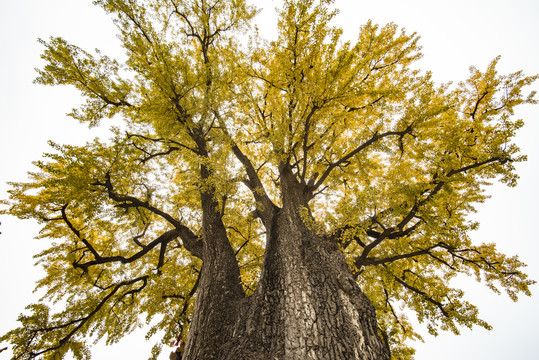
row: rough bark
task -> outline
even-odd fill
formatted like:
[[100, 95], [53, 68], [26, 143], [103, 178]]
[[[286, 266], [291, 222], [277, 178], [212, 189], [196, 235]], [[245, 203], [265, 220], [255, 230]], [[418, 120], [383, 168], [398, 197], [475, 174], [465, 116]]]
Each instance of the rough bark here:
[[[274, 214], [272, 223], [267, 228], [267, 243], [261, 278], [255, 293], [247, 298], [238, 295], [237, 290], [227, 288], [236, 286], [234, 277], [238, 275], [228, 255], [216, 261], [206, 258], [207, 248], [204, 252], [204, 266], [193, 319], [184, 359], [193, 360], [219, 359], [242, 360], [345, 359], [386, 360], [390, 358], [389, 351], [378, 334], [374, 307], [356, 283], [337, 244], [306, 226], [301, 209], [306, 208], [309, 195], [288, 169], [284, 169], [281, 174], [283, 205]], [[227, 246], [222, 242], [223, 250]]]
[[[221, 348], [231, 341], [230, 324], [235, 321], [239, 309], [237, 305], [238, 301], [244, 297], [240, 277], [240, 273], [234, 252], [228, 240], [225, 228], [221, 219], [221, 215], [217, 210], [218, 204], [214, 199], [213, 190], [201, 193], [201, 202], [203, 213], [202, 223], [203, 227], [203, 262], [194, 313], [184, 356], [185, 359], [219, 359]], [[203, 178], [207, 177], [207, 173], [204, 168], [202, 172]]]

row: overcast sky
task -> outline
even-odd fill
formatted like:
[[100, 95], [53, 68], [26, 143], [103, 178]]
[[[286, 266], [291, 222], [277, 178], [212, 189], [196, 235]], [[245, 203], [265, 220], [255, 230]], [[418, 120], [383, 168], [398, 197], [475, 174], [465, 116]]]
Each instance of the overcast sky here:
[[[96, 134], [64, 115], [82, 101], [73, 89], [47, 87], [31, 84], [36, 75], [33, 69], [43, 64], [39, 56], [42, 50], [36, 39], [59, 35], [87, 50], [98, 48], [107, 54], [120, 54], [113, 24], [90, 0], [0, 0], [0, 137], [0, 199], [6, 199], [7, 181], [23, 181], [27, 171], [32, 170], [31, 162], [40, 158], [43, 152], [48, 151], [47, 140], [51, 139], [59, 143], [81, 144]], [[336, 4], [341, 10], [339, 22], [348, 37], [355, 38], [359, 26], [369, 19], [382, 24], [392, 21], [421, 36], [424, 56], [418, 65], [423, 69], [433, 71], [435, 79], [441, 82], [465, 80], [470, 64], [483, 70], [496, 55], [502, 56], [499, 68], [502, 73], [524, 70], [526, 74], [539, 74], [539, 0], [454, 0], [450, 1], [406, 0], [377, 1], [337, 0]], [[497, 296], [473, 281], [462, 280], [469, 301], [478, 305], [483, 318], [495, 327], [491, 332], [477, 328], [462, 331], [462, 335], [443, 334], [436, 338], [425, 335], [425, 343], [417, 343], [416, 360], [477, 359], [539, 359], [537, 347], [537, 325], [539, 321], [538, 294], [514, 303], [505, 295]], [[495, 184], [490, 191], [492, 198], [479, 206], [474, 218], [482, 223], [480, 230], [472, 234], [475, 243], [496, 242], [501, 250], [510, 255], [518, 254], [529, 266], [527, 271], [533, 279], [539, 280], [539, 247], [537, 239], [539, 188], [536, 183], [539, 172], [539, 106], [527, 106], [518, 110], [516, 115], [524, 119], [526, 124], [517, 137], [517, 142], [530, 160], [517, 166], [521, 179], [516, 189]], [[40, 229], [32, 222], [1, 216], [0, 234], [0, 335], [17, 326], [16, 319], [28, 303], [37, 299], [32, 290], [41, 270], [33, 266], [32, 255], [47, 245], [47, 240], [33, 240]], [[155, 341], [145, 341], [141, 332], [112, 347], [95, 346], [93, 358], [99, 360], [115, 358], [145, 359]], [[261, 34], [273, 32], [275, 25], [267, 22], [277, 2], [259, 1], [264, 10], [259, 19]], [[0, 360], [9, 359], [9, 352], [1, 352]], [[162, 359], [168, 359], [169, 349], [165, 349]], [[539, 292], [539, 286], [533, 286], [534, 293]]]

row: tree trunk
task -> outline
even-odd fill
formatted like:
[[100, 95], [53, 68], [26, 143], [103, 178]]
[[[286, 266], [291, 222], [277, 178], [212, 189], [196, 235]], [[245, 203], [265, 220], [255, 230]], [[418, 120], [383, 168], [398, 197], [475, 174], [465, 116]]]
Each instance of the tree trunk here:
[[255, 293], [248, 298], [231, 296], [227, 298], [224, 294], [211, 292], [224, 282], [217, 276], [225, 271], [223, 267], [204, 265], [195, 311], [184, 358], [190, 360], [222, 359], [237, 360], [266, 360], [345, 359], [390, 360], [389, 350], [379, 336], [374, 307], [356, 283], [336, 243], [310, 229], [303, 220], [306, 216], [301, 210], [307, 203], [303, 188], [291, 174], [281, 174], [284, 206], [275, 212], [272, 224], [267, 229], [267, 243], [261, 278]]
[[220, 359], [221, 348], [231, 341], [230, 325], [235, 322], [239, 311], [238, 300], [243, 298], [243, 292], [240, 277], [240, 273], [233, 249], [228, 241], [225, 228], [221, 220], [221, 215], [216, 211], [217, 205], [211, 193], [201, 195], [203, 214], [202, 224], [203, 228], [203, 261], [194, 312], [184, 355], [184, 359]]

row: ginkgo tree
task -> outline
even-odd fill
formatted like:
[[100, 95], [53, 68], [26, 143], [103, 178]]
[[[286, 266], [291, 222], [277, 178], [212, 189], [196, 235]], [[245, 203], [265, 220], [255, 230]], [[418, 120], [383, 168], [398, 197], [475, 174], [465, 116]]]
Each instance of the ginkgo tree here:
[[38, 220], [42, 225], [41, 237], [50, 239], [50, 247], [37, 256], [47, 275], [37, 284], [46, 295], [19, 317], [21, 326], [0, 337], [13, 345], [14, 359], [61, 359], [70, 351], [76, 359], [89, 359], [88, 338], [114, 343], [144, 322], [151, 325], [148, 335], [162, 334], [162, 341], [147, 355], [157, 359], [163, 344], [186, 341], [184, 359], [412, 359], [413, 351], [405, 341], [420, 338], [404, 314], [414, 312], [430, 333], [475, 326], [490, 327], [450, 280], [459, 274], [471, 275], [496, 292], [504, 290], [515, 300], [519, 294], [530, 295], [531, 284], [518, 258], [501, 254], [493, 244], [474, 244], [468, 234], [478, 226], [468, 216], [485, 197], [485, 187], [494, 180], [516, 185], [515, 163], [526, 159], [511, 140], [523, 123], [512, 115], [516, 106], [537, 101], [524, 89], [538, 78], [518, 72], [502, 76], [496, 72], [497, 58], [483, 71], [471, 67], [469, 79], [457, 85], [436, 85], [429, 74], [414, 67], [421, 55], [416, 34], [408, 34], [392, 23], [382, 27], [369, 22], [362, 26], [356, 42], [343, 41], [342, 30], [331, 23], [336, 13], [329, 0], [285, 0], [279, 12], [276, 40], [267, 41], [249, 24], [258, 11], [244, 0], [95, 0], [114, 19], [127, 59], [121, 63], [97, 51], [90, 53], [58, 37], [43, 41], [45, 66], [38, 71], [37, 84], [75, 86], [87, 101], [69, 115], [92, 126], [107, 126], [108, 117], [122, 122], [107, 142], [99, 139], [78, 146], [50, 143], [52, 149], [23, 183], [14, 183], [3, 213]]

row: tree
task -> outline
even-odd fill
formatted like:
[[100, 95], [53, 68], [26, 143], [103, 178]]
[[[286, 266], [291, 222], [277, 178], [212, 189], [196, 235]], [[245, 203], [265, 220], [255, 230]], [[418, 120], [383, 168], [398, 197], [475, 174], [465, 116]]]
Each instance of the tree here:
[[523, 88], [537, 78], [516, 73], [501, 77], [495, 72], [496, 58], [484, 73], [472, 68], [470, 79], [455, 88], [435, 85], [430, 76], [411, 67], [420, 55], [415, 34], [407, 35], [392, 24], [381, 28], [368, 22], [362, 29], [357, 44], [340, 41], [341, 31], [329, 24], [335, 13], [315, 1], [286, 2], [280, 14], [278, 39], [270, 43], [252, 41], [248, 47], [241, 47], [242, 34], [255, 12], [242, 1], [229, 2], [109, 0], [96, 2], [115, 16], [128, 59], [123, 65], [99, 53], [92, 55], [58, 37], [44, 43], [46, 65], [40, 72], [39, 83], [75, 85], [88, 100], [72, 117], [96, 126], [106, 116], [126, 120], [108, 143], [97, 140], [80, 147], [51, 144], [55, 150], [26, 183], [14, 184], [9, 214], [43, 221], [42, 236], [58, 240], [39, 256], [48, 275], [38, 285], [47, 289], [46, 301], [59, 301], [66, 309], [53, 315], [45, 302], [29, 306], [31, 314], [21, 316], [21, 327], [2, 337], [15, 345], [15, 358], [58, 358], [70, 350], [80, 359], [88, 354], [83, 338], [92, 335], [115, 342], [145, 317], [157, 320], [152, 332], [163, 331], [165, 344], [188, 332], [187, 359], [299, 358], [378, 359], [411, 357], [403, 340], [418, 337], [395, 305], [403, 302], [428, 324], [430, 332], [474, 325], [488, 327], [458, 289], [450, 287], [447, 280], [459, 273], [473, 274], [495, 289], [498, 284], [514, 298], [532, 283], [521, 270], [523, 263], [497, 252], [494, 245], [472, 245], [467, 232], [477, 226], [466, 217], [485, 196], [482, 191], [488, 180], [498, 178], [510, 185], [515, 185], [514, 162], [525, 160], [510, 139], [523, 122], [511, 118], [515, 105], [535, 102], [532, 95], [522, 95]]

